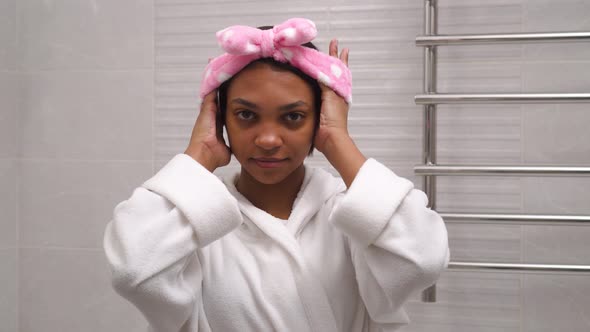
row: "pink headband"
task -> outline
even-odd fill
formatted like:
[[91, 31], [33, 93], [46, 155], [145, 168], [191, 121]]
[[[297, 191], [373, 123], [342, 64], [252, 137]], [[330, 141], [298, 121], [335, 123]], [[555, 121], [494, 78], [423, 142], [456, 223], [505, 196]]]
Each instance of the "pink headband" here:
[[298, 18], [292, 18], [268, 30], [263, 30], [246, 26], [232, 26], [220, 31], [216, 35], [220, 46], [227, 52], [211, 60], [207, 66], [200, 87], [200, 98], [217, 88], [225, 81], [240, 71], [247, 65], [256, 59], [271, 57], [280, 62], [287, 62], [332, 89], [349, 103], [351, 102], [352, 80], [350, 70], [340, 59], [301, 45], [311, 41], [315, 38], [317, 31], [314, 23], [308, 19]]

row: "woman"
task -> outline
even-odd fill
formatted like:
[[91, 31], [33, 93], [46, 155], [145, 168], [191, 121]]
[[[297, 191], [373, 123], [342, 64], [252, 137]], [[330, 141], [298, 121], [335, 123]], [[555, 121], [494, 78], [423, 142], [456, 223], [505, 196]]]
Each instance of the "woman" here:
[[[166, 332], [183, 331], [392, 331], [409, 322], [402, 306], [411, 294], [434, 284], [449, 260], [446, 228], [439, 215], [427, 207], [427, 195], [374, 159], [367, 159], [355, 145], [347, 130], [348, 103], [351, 99], [347, 48], [338, 54], [337, 41], [330, 42], [329, 55], [322, 54], [306, 43], [315, 36], [315, 27], [310, 20], [292, 19], [269, 30], [236, 26], [220, 31], [217, 38], [228, 53], [211, 61], [204, 76], [201, 94], [204, 98], [188, 147], [183, 154], [177, 155], [155, 175], [134, 191], [130, 198], [117, 206], [105, 234], [105, 252], [113, 270], [113, 284], [116, 290], [135, 305], [149, 321], [151, 331]], [[322, 170], [305, 167], [304, 160], [314, 147], [321, 152], [341, 175], [342, 181]], [[241, 172], [220, 180], [211, 172], [229, 163], [231, 153], [241, 165]], [[227, 147], [220, 133], [221, 123], [226, 125], [229, 142]]]

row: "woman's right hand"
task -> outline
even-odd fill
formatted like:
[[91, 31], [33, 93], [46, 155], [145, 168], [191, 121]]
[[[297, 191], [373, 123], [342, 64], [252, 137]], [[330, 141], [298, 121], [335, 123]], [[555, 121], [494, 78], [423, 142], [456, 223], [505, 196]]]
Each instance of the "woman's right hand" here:
[[219, 111], [216, 98], [217, 90], [214, 90], [205, 96], [202, 102], [200, 112], [196, 120], [188, 147], [184, 153], [190, 156], [213, 173], [216, 168], [227, 165], [230, 161], [231, 153], [223, 138], [223, 133], [222, 126], [217, 124], [216, 116]]

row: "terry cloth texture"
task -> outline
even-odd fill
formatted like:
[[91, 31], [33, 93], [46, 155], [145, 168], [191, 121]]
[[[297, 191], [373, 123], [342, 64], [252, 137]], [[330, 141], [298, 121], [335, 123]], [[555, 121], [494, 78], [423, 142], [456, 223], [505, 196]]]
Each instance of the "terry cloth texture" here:
[[348, 191], [341, 180], [323, 170], [306, 167], [304, 181], [288, 220], [282, 221], [257, 208], [236, 190], [234, 182], [238, 174], [219, 179], [186, 154], [179, 154], [149, 180], [133, 191], [131, 197], [117, 205], [104, 237], [104, 250], [113, 272], [113, 285], [116, 291], [136, 306], [146, 318], [151, 332], [240, 331], [285, 331], [350, 332], [393, 331], [410, 322], [402, 306], [412, 294], [433, 284], [448, 264], [449, 254], [446, 228], [440, 216], [427, 207], [427, 195], [374, 159], [366, 160]]

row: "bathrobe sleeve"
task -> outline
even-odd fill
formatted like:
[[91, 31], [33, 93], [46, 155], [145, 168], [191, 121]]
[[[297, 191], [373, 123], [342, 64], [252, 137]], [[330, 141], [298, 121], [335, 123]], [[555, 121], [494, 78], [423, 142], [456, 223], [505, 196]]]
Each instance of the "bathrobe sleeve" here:
[[[203, 313], [201, 297], [202, 270], [196, 251], [228, 233], [240, 224], [242, 220], [237, 202], [220, 180], [188, 155], [178, 154], [155, 175], [134, 191], [129, 199], [120, 203], [115, 207], [113, 219], [107, 226], [104, 237], [104, 249], [113, 273], [112, 282], [116, 291], [135, 305], [150, 323], [151, 331], [164, 332], [179, 331], [194, 312]], [[198, 317], [199, 321], [206, 318]]]
[[428, 200], [424, 192], [414, 189], [412, 182], [395, 174], [385, 166], [373, 159], [368, 159], [363, 165], [350, 187], [336, 204], [330, 216], [330, 222], [343, 232], [349, 239], [352, 259], [361, 296], [373, 324], [384, 330], [393, 330], [402, 325], [407, 324], [407, 318], [401, 309], [405, 301], [414, 293], [432, 285], [447, 266], [449, 261], [448, 239], [446, 227], [441, 217], [434, 211], [427, 207]]

